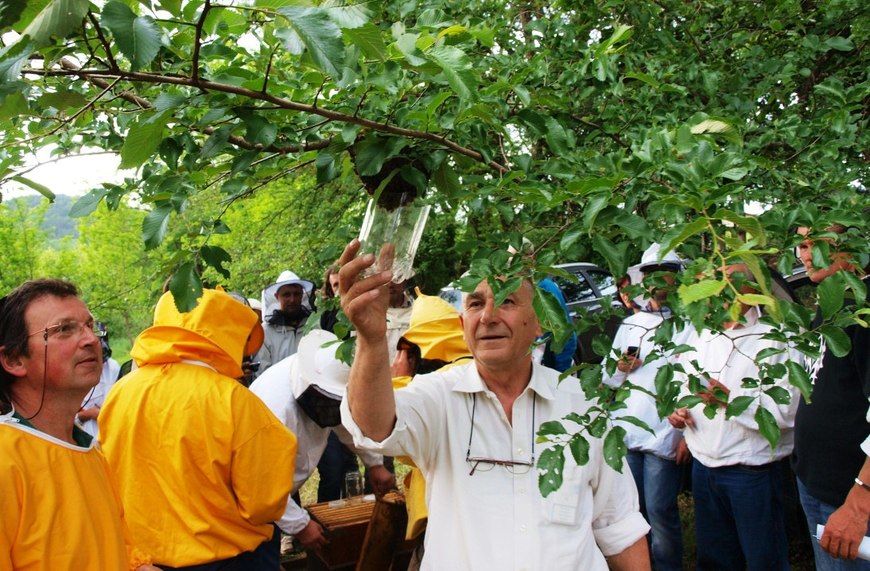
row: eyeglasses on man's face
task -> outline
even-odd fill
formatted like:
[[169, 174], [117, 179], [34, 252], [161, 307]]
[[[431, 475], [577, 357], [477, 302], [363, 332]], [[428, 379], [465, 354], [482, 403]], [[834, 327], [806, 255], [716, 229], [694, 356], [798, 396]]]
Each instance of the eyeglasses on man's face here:
[[28, 337], [42, 334], [46, 340], [50, 337], [54, 337], [62, 340], [81, 337], [86, 328], [98, 338], [104, 337], [106, 333], [105, 329], [97, 327], [95, 320], [91, 319], [84, 322], [70, 319], [61, 321], [61, 322], [29, 334]]

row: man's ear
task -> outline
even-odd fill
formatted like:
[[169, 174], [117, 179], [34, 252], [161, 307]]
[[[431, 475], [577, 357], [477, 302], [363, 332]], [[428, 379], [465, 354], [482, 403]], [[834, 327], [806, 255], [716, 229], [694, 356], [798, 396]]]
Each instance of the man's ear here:
[[8, 355], [4, 347], [0, 347], [0, 365], [8, 373], [16, 377], [24, 377], [26, 374], [26, 367], [21, 355], [13, 356]]

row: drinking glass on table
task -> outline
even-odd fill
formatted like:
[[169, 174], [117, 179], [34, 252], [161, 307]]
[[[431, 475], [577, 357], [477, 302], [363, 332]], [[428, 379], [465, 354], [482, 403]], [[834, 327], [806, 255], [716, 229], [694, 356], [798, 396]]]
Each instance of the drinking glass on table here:
[[357, 501], [363, 494], [363, 483], [361, 474], [358, 472], [350, 472], [345, 475], [345, 498], [352, 502], [356, 499]]

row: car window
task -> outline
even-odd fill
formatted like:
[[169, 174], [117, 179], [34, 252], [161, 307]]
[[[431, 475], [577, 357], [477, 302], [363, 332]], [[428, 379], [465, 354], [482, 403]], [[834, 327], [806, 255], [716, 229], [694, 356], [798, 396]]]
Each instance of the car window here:
[[594, 270], [587, 270], [586, 274], [598, 289], [602, 297], [616, 294], [617, 290], [616, 284], [614, 278], [609, 274], [605, 272]]
[[561, 278], [555, 278], [556, 282], [561, 289], [567, 304], [571, 304], [584, 301], [595, 299], [595, 293], [593, 289], [586, 280], [582, 274], [575, 274], [579, 280], [575, 283]]

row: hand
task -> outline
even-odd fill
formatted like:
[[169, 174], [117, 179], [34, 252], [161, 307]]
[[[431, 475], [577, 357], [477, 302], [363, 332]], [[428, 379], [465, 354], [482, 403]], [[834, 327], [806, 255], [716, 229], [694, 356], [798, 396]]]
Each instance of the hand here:
[[144, 564], [136, 568], [136, 571], [161, 571], [161, 569], [153, 565], [148, 564]]
[[376, 496], [380, 497], [392, 490], [396, 488], [396, 482], [395, 475], [390, 472], [382, 465], [367, 468], [367, 475], [370, 481], [373, 490]]
[[868, 518], [866, 511], [862, 511], [854, 500], [853, 493], [866, 494], [870, 493], [866, 490], [852, 490], [847, 498], [845, 503], [828, 518], [823, 535], [820, 539], [820, 546], [834, 558], [851, 559], [856, 559], [858, 552], [858, 548], [867, 530]]
[[684, 438], [681, 438], [677, 444], [675, 451], [676, 455], [675, 460], [678, 465], [682, 465], [691, 462], [692, 456], [687, 444]]
[[96, 406], [94, 406], [81, 410], [77, 415], [78, 419], [83, 422], [89, 420], [96, 420], [99, 413], [100, 407]]
[[[367, 340], [378, 340], [386, 337], [386, 314], [389, 302], [388, 284], [392, 277], [392, 271], [386, 270], [358, 281], [359, 274], [374, 263], [374, 256], [370, 254], [357, 258], [356, 255], [360, 247], [359, 241], [355, 239], [347, 246], [339, 259], [339, 292], [342, 309], [356, 329], [358, 337]], [[393, 251], [391, 245], [385, 245], [381, 252], [379, 267], [386, 267], [391, 264], [390, 260]]]
[[707, 389], [699, 392], [698, 394], [706, 404], [714, 404], [722, 407], [727, 406], [727, 402], [720, 399], [719, 397], [720, 390], [726, 397], [730, 395], [730, 389], [716, 379], [708, 377], [709, 384]]
[[677, 410], [668, 417], [668, 420], [673, 427], [678, 429], [682, 429], [687, 427], [694, 428], [695, 424], [690, 411], [686, 408], [677, 409]]
[[617, 363], [617, 368], [620, 372], [629, 373], [634, 371], [643, 365], [643, 361], [638, 357], [629, 355], [624, 353]]
[[329, 542], [324, 534], [321, 526], [313, 520], [310, 520], [304, 529], [294, 536], [305, 549], [317, 551], [326, 546]]

